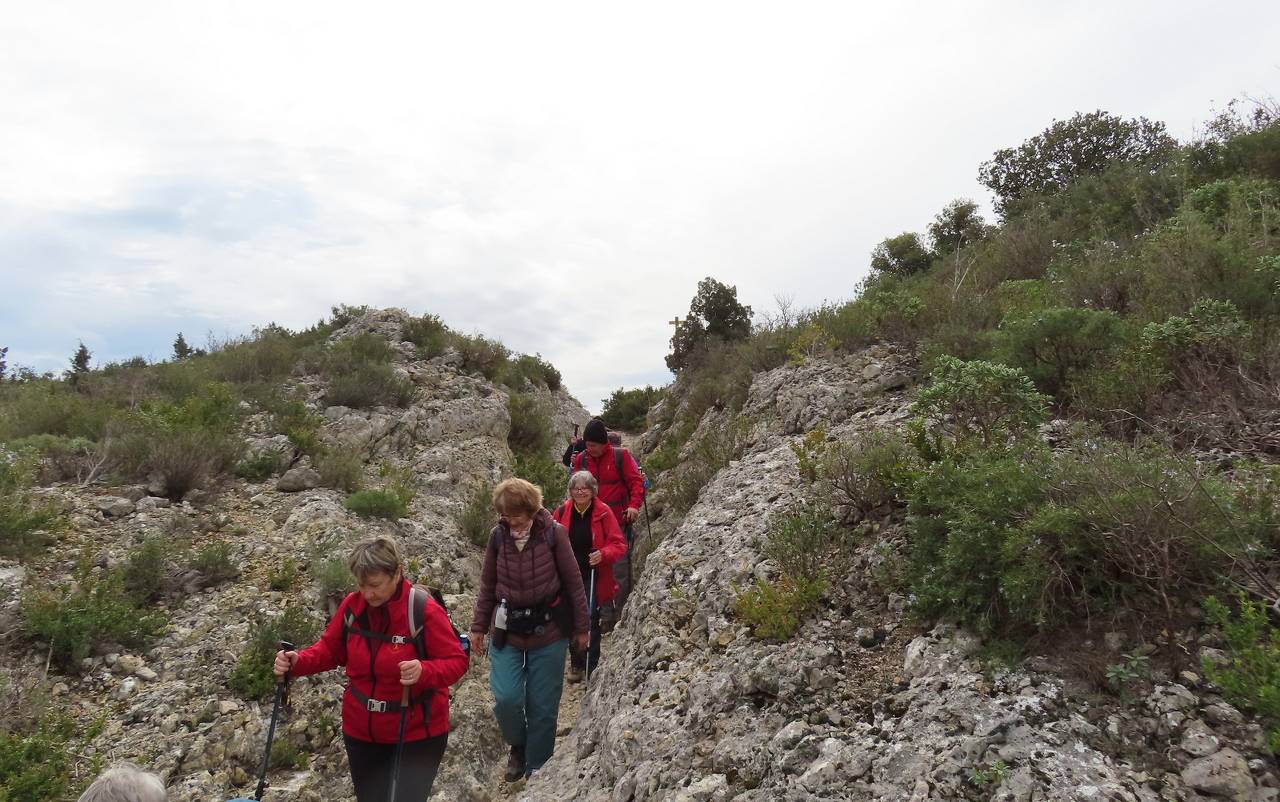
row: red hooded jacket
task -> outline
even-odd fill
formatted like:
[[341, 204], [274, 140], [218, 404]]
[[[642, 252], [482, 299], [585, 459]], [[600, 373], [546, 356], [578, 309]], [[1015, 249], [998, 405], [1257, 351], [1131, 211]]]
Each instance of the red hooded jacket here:
[[[624, 536], [610, 508], [597, 497], [593, 499], [593, 508], [589, 510], [592, 538], [592, 549], [602, 552], [602, 559], [596, 570], [596, 602], [602, 604], [612, 601], [618, 590], [618, 586], [611, 567], [627, 553], [627, 546]], [[552, 513], [556, 521], [567, 529], [570, 527], [573, 505], [570, 500], [565, 502]]]
[[593, 458], [585, 449], [573, 458], [573, 470], [587, 470], [595, 477], [599, 485], [598, 499], [608, 505], [613, 512], [619, 528], [625, 530], [627, 523], [622, 515], [627, 508], [639, 510], [645, 499], [644, 479], [637, 464], [628, 450], [620, 449], [622, 456], [622, 475], [619, 475], [615, 448], [606, 443], [600, 458]]
[[[291, 674], [303, 677], [344, 665], [349, 682], [342, 704], [343, 733], [357, 739], [377, 743], [397, 743], [399, 716], [397, 711], [373, 712], [351, 692], [352, 687], [368, 698], [399, 704], [401, 697], [399, 662], [416, 658], [414, 643], [396, 644], [368, 639], [354, 632], [344, 639], [345, 615], [349, 609], [357, 618], [368, 608], [365, 599], [357, 592], [346, 597], [317, 643], [299, 652]], [[411, 699], [417, 702], [425, 693], [432, 693], [430, 720], [424, 724], [423, 704], [411, 704], [407, 715], [405, 741], [419, 740], [449, 732], [449, 687], [466, 673], [468, 662], [445, 611], [434, 599], [428, 598], [424, 618], [425, 644], [428, 658], [422, 661], [422, 676], [411, 689]], [[408, 619], [409, 582], [403, 579], [396, 595], [383, 605], [388, 616], [386, 634], [409, 636]]]

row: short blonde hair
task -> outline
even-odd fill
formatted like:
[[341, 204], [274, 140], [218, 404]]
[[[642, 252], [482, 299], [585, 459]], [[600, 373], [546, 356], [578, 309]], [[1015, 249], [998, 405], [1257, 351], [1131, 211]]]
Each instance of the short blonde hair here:
[[132, 763], [122, 763], [104, 772], [79, 798], [78, 802], [166, 802], [167, 794], [164, 784], [156, 775], [144, 771]]
[[373, 573], [385, 573], [393, 577], [405, 566], [405, 557], [398, 542], [392, 537], [380, 535], [363, 540], [354, 546], [347, 559], [347, 563], [351, 573], [359, 580], [363, 580]]
[[494, 489], [492, 496], [493, 509], [501, 516], [522, 513], [532, 516], [542, 509], [542, 494], [540, 489], [535, 485], [523, 479], [517, 478], [509, 478], [499, 483]]
[[571, 475], [568, 482], [568, 490], [571, 494], [575, 486], [584, 485], [591, 490], [593, 497], [598, 495], [599, 487], [598, 481], [594, 475], [586, 470], [580, 470]]

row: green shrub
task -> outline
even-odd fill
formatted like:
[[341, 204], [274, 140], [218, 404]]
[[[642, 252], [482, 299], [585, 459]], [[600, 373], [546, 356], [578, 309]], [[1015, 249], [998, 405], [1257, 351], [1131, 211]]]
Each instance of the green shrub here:
[[134, 549], [130, 552], [123, 566], [123, 577], [124, 589], [138, 605], [150, 604], [160, 598], [164, 593], [169, 551], [165, 540], [158, 536], [148, 536]]
[[764, 549], [765, 555], [775, 562], [783, 574], [797, 581], [826, 578], [830, 567], [837, 562], [831, 558], [841, 545], [836, 538], [833, 523], [825, 506], [811, 505], [794, 509], [771, 525], [767, 535]]
[[73, 719], [49, 713], [30, 726], [0, 729], [0, 802], [53, 802], [75, 796], [76, 792], [71, 786], [71, 773], [73, 758], [71, 747], [78, 725]]
[[281, 641], [289, 641], [300, 649], [310, 645], [318, 638], [321, 628], [320, 621], [301, 604], [289, 603], [280, 616], [274, 617], [256, 614], [249, 627], [248, 641], [228, 679], [227, 686], [244, 699], [261, 701], [271, 697], [276, 683], [272, 668]]
[[232, 548], [230, 543], [223, 541], [209, 542], [199, 549], [189, 562], [189, 567], [201, 575], [201, 584], [206, 587], [215, 586], [238, 576], [240, 572], [232, 558]]
[[545, 386], [548, 390], [555, 391], [560, 389], [562, 380], [560, 372], [553, 366], [541, 358], [540, 354], [529, 355], [524, 354], [509, 362], [500, 375], [502, 382], [509, 387], [518, 391], [523, 390], [528, 384]]
[[936, 364], [927, 387], [921, 391], [912, 409], [922, 452], [926, 457], [942, 453], [949, 443], [962, 450], [975, 447], [990, 448], [1006, 445], [1031, 434], [1046, 417], [1045, 401], [1021, 370], [982, 361], [965, 362], [949, 357], [940, 357]]
[[1078, 308], [1051, 307], [1028, 315], [1008, 317], [1002, 324], [997, 348], [1006, 363], [1022, 370], [1043, 392], [1061, 399], [1075, 376], [1082, 371], [1108, 361], [1108, 357], [1124, 345], [1124, 332], [1119, 317], [1113, 312]]
[[266, 449], [238, 462], [233, 470], [236, 475], [251, 481], [262, 481], [280, 472], [286, 464], [283, 456], [277, 452]]
[[734, 612], [751, 626], [754, 635], [763, 640], [775, 642], [784, 642], [794, 634], [802, 618], [817, 606], [825, 592], [825, 581], [820, 579], [791, 580], [788, 576], [773, 582], [756, 580], [754, 586], [739, 595], [734, 602]]
[[355, 513], [364, 517], [374, 517], [392, 520], [398, 520], [408, 516], [408, 509], [407, 502], [398, 494], [390, 490], [373, 489], [356, 492], [348, 496], [344, 503], [345, 507]]
[[644, 431], [646, 424], [646, 417], [650, 408], [662, 397], [663, 391], [659, 388], [648, 386], [642, 388], [627, 389], [619, 387], [607, 399], [603, 399], [603, 406], [600, 418], [610, 429], [632, 432]]
[[56, 510], [49, 506], [33, 501], [29, 492], [33, 479], [33, 467], [29, 459], [17, 458], [0, 450], [0, 555], [11, 557], [26, 558], [40, 552], [48, 544], [51, 534], [58, 528], [60, 520]]
[[800, 442], [790, 442], [789, 446], [796, 458], [798, 475], [808, 483], [813, 483], [817, 481], [820, 469], [829, 447], [827, 443], [826, 433], [823, 427], [819, 426], [804, 435]]
[[510, 352], [501, 342], [489, 339], [481, 335], [464, 335], [458, 334], [455, 343], [462, 359], [462, 368], [467, 371], [479, 373], [491, 381], [496, 380], [507, 366]]
[[887, 514], [894, 507], [905, 505], [920, 478], [923, 467], [915, 451], [903, 437], [895, 433], [875, 431], [852, 443], [840, 442], [831, 447], [824, 456], [821, 471], [836, 506], [850, 512], [846, 519], [854, 523], [877, 514]]
[[314, 455], [322, 451], [318, 432], [323, 423], [323, 417], [308, 407], [304, 402], [295, 399], [279, 398], [273, 396], [262, 403], [271, 413], [271, 429], [273, 433], [286, 435], [294, 446], [304, 454]]
[[313, 556], [309, 568], [309, 572], [322, 598], [341, 600], [348, 592], [354, 591], [356, 585], [345, 559], [340, 557]]
[[308, 763], [308, 758], [296, 745], [286, 738], [274, 741], [271, 750], [270, 764], [272, 768], [299, 769], [304, 768]]
[[25, 628], [32, 637], [48, 643], [54, 660], [66, 670], [73, 670], [97, 646], [109, 643], [127, 647], [143, 648], [164, 630], [167, 621], [161, 614], [142, 611], [125, 589], [122, 571], [111, 571], [96, 577], [87, 566], [81, 566], [74, 586], [68, 590], [57, 591], [36, 586], [24, 596], [22, 604]]
[[508, 409], [510, 416], [510, 426], [507, 438], [508, 444], [514, 454], [520, 455], [539, 456], [546, 455], [553, 445], [554, 435], [550, 414], [536, 396], [513, 392], [508, 398]]
[[1207, 598], [1204, 606], [1208, 621], [1221, 629], [1225, 637], [1230, 664], [1222, 668], [1207, 658], [1202, 659], [1202, 667], [1208, 679], [1220, 687], [1228, 701], [1259, 716], [1267, 732], [1268, 746], [1273, 753], [1280, 753], [1280, 633], [1271, 622], [1266, 605], [1241, 594], [1238, 599], [1239, 612], [1234, 616], [1226, 605], [1212, 597]]
[[390, 365], [374, 363], [362, 363], [347, 371], [331, 375], [325, 398], [329, 405], [366, 409], [378, 406], [407, 407], [413, 400], [415, 389], [411, 381], [398, 376]]
[[299, 576], [299, 569], [297, 560], [290, 556], [285, 556], [279, 567], [270, 571], [268, 575], [268, 585], [271, 590], [278, 591], [287, 590], [294, 586]]
[[86, 484], [98, 475], [107, 461], [110, 442], [97, 443], [81, 437], [71, 438], [59, 435], [39, 434], [10, 441], [9, 448], [16, 453], [28, 452], [39, 455], [42, 460], [40, 472], [43, 481], [52, 482], [73, 479]]
[[568, 474], [563, 464], [558, 460], [545, 455], [521, 455], [516, 456], [514, 467], [514, 474], [538, 486], [542, 490], [544, 507], [552, 509], [567, 497], [567, 484]]
[[312, 460], [321, 478], [322, 485], [350, 493], [360, 490], [364, 481], [364, 462], [362, 452], [359, 448], [352, 446], [338, 446], [325, 449]]
[[9, 441], [33, 435], [50, 434], [73, 438], [80, 437], [95, 441], [102, 437], [111, 419], [117, 414], [109, 400], [75, 392], [60, 382], [37, 381], [8, 386], [0, 409], [0, 441]]
[[450, 333], [448, 328], [438, 316], [431, 314], [425, 314], [420, 317], [412, 318], [403, 325], [401, 335], [403, 339], [417, 346], [419, 358], [428, 359], [443, 354], [450, 342]]
[[256, 330], [251, 338], [236, 340], [218, 347], [208, 357], [215, 376], [222, 380], [240, 384], [263, 381], [274, 382], [290, 375], [300, 357], [299, 345], [285, 332], [277, 327], [264, 330]]
[[493, 510], [492, 499], [492, 486], [487, 483], [477, 483], [468, 496], [466, 501], [456, 514], [455, 519], [459, 529], [469, 542], [478, 547], [486, 547], [490, 533], [498, 518]]
[[1188, 390], [1218, 391], [1224, 387], [1234, 387], [1239, 369], [1250, 361], [1247, 348], [1251, 328], [1235, 306], [1229, 302], [1207, 299], [1199, 302], [1185, 315], [1172, 316], [1162, 324], [1151, 323], [1144, 328], [1141, 335], [1141, 353], [1175, 379], [1179, 387]]

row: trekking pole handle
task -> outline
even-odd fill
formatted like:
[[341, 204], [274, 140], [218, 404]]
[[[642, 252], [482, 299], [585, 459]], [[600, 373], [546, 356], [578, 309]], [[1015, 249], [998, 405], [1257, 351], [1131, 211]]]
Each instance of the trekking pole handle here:
[[[284, 652], [296, 651], [296, 647], [292, 642], [284, 640], [279, 641], [279, 649]], [[291, 677], [291, 672], [287, 672], [277, 681], [287, 685]]]

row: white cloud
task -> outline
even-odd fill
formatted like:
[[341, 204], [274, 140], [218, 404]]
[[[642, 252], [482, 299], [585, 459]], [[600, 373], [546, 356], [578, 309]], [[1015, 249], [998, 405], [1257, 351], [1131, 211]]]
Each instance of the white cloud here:
[[560, 4], [444, 4], [232, 3], [196, 9], [185, 3], [33, 4], [0, 20], [0, 88], [7, 102], [0, 129], [0, 261], [10, 298], [0, 298], [0, 337], [13, 344], [10, 361], [41, 362], [93, 333], [101, 358], [125, 357], [140, 347], [132, 331], [198, 325], [235, 333], [268, 321], [306, 326], [338, 301], [436, 311], [458, 329], [479, 330], [553, 359], [589, 407], [619, 384], [660, 379], [671, 315], [684, 313], [698, 280], [708, 274], [739, 287], [743, 300], [763, 310], [781, 293], [807, 304], [850, 294], [876, 241], [923, 224], [953, 196], [985, 197], [974, 179], [979, 161], [1079, 109], [1165, 119], [1183, 137], [1218, 104], [1243, 91], [1267, 95], [1280, 79], [1280, 59], [1268, 55], [1280, 29], [1269, 3], [912, 4], [869, 9], [846, 3]]

